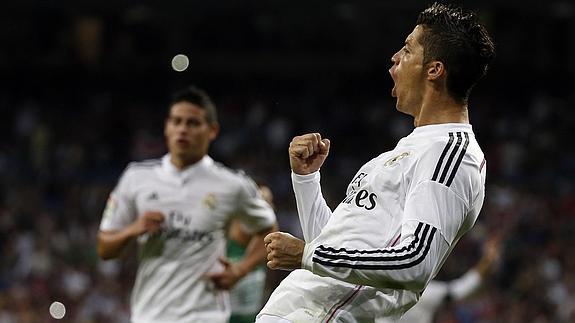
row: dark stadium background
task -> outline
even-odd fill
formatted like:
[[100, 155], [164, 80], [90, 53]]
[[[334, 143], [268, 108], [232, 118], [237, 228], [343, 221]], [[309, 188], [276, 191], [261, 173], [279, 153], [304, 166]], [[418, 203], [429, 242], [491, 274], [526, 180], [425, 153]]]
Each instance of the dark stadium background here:
[[[94, 242], [104, 203], [119, 174], [130, 160], [157, 157], [164, 152], [162, 128], [170, 91], [192, 83], [208, 90], [218, 106], [222, 131], [211, 152], [212, 157], [268, 183], [274, 192], [281, 229], [299, 235], [289, 176], [287, 145], [293, 135], [317, 130], [332, 140], [332, 153], [322, 171], [324, 193], [333, 207], [342, 199], [348, 181], [362, 163], [390, 148], [412, 128], [411, 119], [395, 112], [388, 72], [391, 55], [402, 46], [405, 37], [413, 28], [417, 13], [429, 3], [418, 1], [229, 1], [82, 1], [20, 1], [5, 1], [0, 8], [0, 322], [51, 322], [47, 306], [58, 299], [68, 307], [64, 322], [127, 322], [128, 298], [135, 269], [133, 256], [105, 264], [97, 259]], [[436, 322], [575, 322], [575, 258], [570, 248], [575, 244], [574, 146], [571, 139], [575, 123], [575, 3], [567, 0], [534, 1], [488, 1], [465, 1], [464, 6], [477, 10], [496, 41], [499, 54], [489, 74], [473, 91], [470, 103], [471, 122], [488, 160], [487, 200], [476, 228], [461, 241], [437, 278], [457, 278], [479, 259], [482, 243], [490, 233], [506, 227], [503, 259], [480, 292], [466, 301], [445, 305], [437, 315]], [[181, 52], [191, 59], [187, 71], [173, 72], [169, 60]], [[270, 290], [286, 273], [270, 273]]]

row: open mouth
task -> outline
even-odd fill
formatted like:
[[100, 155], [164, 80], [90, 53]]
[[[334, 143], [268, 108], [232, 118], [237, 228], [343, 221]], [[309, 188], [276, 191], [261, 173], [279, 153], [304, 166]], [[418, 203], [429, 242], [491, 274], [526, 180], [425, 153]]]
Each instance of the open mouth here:
[[182, 146], [186, 146], [190, 145], [190, 142], [188, 140], [184, 139], [177, 139], [176, 142], [177, 145]]
[[394, 64], [389, 70], [389, 72], [391, 76], [394, 83], [394, 85], [391, 91], [391, 96], [393, 97], [397, 97], [396, 90], [396, 82], [395, 77], [396, 65]]

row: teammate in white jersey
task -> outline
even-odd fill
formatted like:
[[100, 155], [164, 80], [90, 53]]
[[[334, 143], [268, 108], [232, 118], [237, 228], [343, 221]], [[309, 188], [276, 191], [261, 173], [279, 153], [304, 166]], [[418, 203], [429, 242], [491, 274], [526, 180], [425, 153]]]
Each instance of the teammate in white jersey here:
[[[230, 312], [228, 289], [259, 264], [265, 261], [265, 249], [262, 238], [275, 228], [275, 215], [269, 204], [263, 200], [254, 182], [242, 173], [236, 172], [214, 162], [207, 154], [210, 143], [216, 138], [218, 127], [215, 105], [202, 90], [192, 87], [175, 95], [165, 123], [165, 135], [169, 152], [162, 159], [133, 163], [128, 166], [111, 194], [102, 219], [98, 236], [98, 254], [104, 259], [117, 258], [130, 240], [137, 239], [139, 246], [139, 265], [131, 300], [131, 321], [137, 323], [227, 322]], [[243, 225], [243, 230], [253, 236], [245, 255], [239, 262], [231, 263], [224, 258], [226, 245], [226, 228], [232, 219], [238, 219]]]
[[435, 276], [461, 236], [474, 225], [483, 203], [486, 171], [484, 155], [477, 142], [468, 118], [467, 102], [470, 89], [484, 74], [494, 54], [494, 46], [484, 27], [477, 22], [475, 15], [449, 6], [435, 4], [420, 13], [416, 26], [405, 42], [405, 46], [393, 56], [390, 72], [395, 84], [391, 95], [397, 98], [396, 109], [414, 117], [415, 128], [411, 134], [400, 140], [395, 148], [376, 157], [363, 166], [349, 184], [346, 197], [332, 213], [321, 193], [319, 169], [328, 156], [330, 141], [315, 133], [295, 137], [290, 144], [289, 152], [293, 186], [305, 242], [285, 233], [272, 233], [265, 238], [268, 254], [268, 267], [272, 269], [296, 269], [276, 289], [258, 316], [258, 322], [371, 322], [384, 318], [396, 320], [415, 303], [431, 279]]

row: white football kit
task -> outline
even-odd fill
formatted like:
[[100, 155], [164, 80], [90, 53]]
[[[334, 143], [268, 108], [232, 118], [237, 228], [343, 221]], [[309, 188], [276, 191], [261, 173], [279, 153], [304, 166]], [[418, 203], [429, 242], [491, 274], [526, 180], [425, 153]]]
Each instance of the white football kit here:
[[254, 182], [246, 176], [220, 165], [207, 156], [180, 172], [171, 162], [167, 154], [162, 159], [133, 163], [128, 166], [109, 198], [100, 227], [102, 231], [118, 230], [128, 226], [146, 211], [158, 211], [163, 213], [165, 218], [160, 231], [153, 235], [144, 234], [138, 238], [139, 250], [139, 266], [131, 300], [131, 321], [136, 323], [223, 322], [227, 322], [230, 312], [228, 293], [218, 289], [203, 275], [223, 269], [217, 258], [225, 256], [227, 225], [233, 216], [239, 219], [248, 233], [255, 233], [271, 227], [275, 222], [275, 215], [268, 203], [262, 199]]
[[349, 185], [346, 197], [332, 213], [322, 196], [319, 172], [306, 175], [291, 174], [302, 229], [306, 243], [302, 260], [302, 269], [293, 271], [275, 290], [259, 315], [260, 321], [307, 322], [371, 322], [385, 318], [397, 321], [405, 311], [415, 304], [428, 283], [437, 273], [460, 237], [474, 225], [483, 203], [486, 171], [484, 156], [469, 124], [441, 124], [417, 127], [410, 135], [401, 139], [393, 150], [382, 154], [365, 164], [357, 173]]

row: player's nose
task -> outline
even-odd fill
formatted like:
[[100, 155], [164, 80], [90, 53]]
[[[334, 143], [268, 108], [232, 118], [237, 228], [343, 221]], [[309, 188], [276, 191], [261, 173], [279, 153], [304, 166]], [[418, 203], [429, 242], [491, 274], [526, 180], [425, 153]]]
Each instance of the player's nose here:
[[396, 52], [393, 56], [392, 54], [391, 60], [391, 63], [395, 65], [396, 64], [398, 64], [399, 60], [400, 51]]

